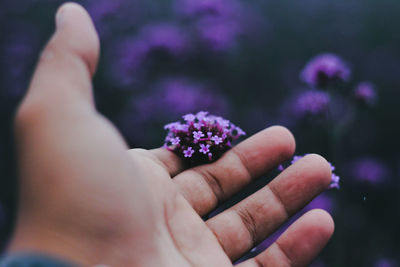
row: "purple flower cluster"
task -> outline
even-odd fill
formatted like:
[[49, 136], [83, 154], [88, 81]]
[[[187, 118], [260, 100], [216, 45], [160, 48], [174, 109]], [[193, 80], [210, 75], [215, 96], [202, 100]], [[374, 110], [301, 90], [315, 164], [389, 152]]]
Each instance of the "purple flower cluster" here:
[[376, 102], [376, 91], [373, 84], [369, 82], [362, 82], [354, 89], [353, 94], [355, 99], [362, 104], [364, 104], [370, 106], [374, 105]]
[[305, 66], [300, 75], [300, 78], [309, 85], [316, 87], [323, 87], [333, 82], [342, 81], [348, 81], [351, 75], [351, 71], [348, 65], [341, 58], [334, 54], [329, 53], [325, 53], [315, 57]]
[[327, 111], [328, 111], [331, 100], [329, 93], [322, 91], [313, 90], [309, 90], [301, 93], [296, 99], [293, 108], [294, 113], [297, 117], [302, 118], [308, 116], [321, 116], [326, 115]]
[[164, 129], [168, 130], [168, 133], [165, 139], [164, 147], [174, 152], [186, 161], [189, 165], [197, 165], [214, 161], [221, 157], [224, 153], [232, 147], [232, 142], [245, 135], [244, 131], [229, 121], [221, 117], [207, 114], [208, 112], [201, 111], [196, 114], [192, 114], [190, 113], [183, 116], [183, 121], [174, 122], [165, 125]]
[[[334, 172], [336, 168], [329, 162], [328, 162], [331, 168], [332, 174], [331, 179], [331, 183], [329, 187], [330, 189], [335, 188], [340, 189], [340, 177], [335, 174]], [[306, 154], [302, 156], [299, 155], [295, 155], [290, 163], [291, 166], [305, 156], [309, 155], [310, 154]], [[282, 171], [286, 168], [282, 165], [281, 165], [277, 168], [281, 171]]]

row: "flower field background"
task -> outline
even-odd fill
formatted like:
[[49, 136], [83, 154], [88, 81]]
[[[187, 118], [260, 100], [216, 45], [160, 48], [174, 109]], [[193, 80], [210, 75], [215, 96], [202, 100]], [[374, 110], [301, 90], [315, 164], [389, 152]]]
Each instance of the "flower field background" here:
[[[245, 131], [248, 136], [266, 127], [278, 124], [288, 127], [295, 135], [297, 142], [296, 154], [319, 153], [335, 166], [335, 174], [340, 176], [340, 189], [331, 189], [321, 195], [295, 217], [312, 208], [323, 208], [332, 214], [336, 224], [335, 235], [313, 266], [362, 266], [385, 267], [400, 266], [400, 127], [399, 123], [400, 77], [400, 2], [395, 0], [306, 0], [300, 1], [242, 0], [86, 0], [79, 2], [87, 8], [93, 19], [101, 39], [102, 49], [100, 64], [94, 80], [95, 97], [98, 109], [118, 127], [131, 147], [153, 148], [163, 145], [167, 132], [163, 129], [164, 125], [181, 119], [182, 115], [203, 110], [228, 119]], [[52, 16], [63, 0], [21, 0], [17, 1], [3, 1], [0, 6], [0, 246], [4, 247], [11, 232], [16, 209], [17, 176], [12, 127], [14, 112], [26, 89], [38, 55], [54, 29]], [[267, 183], [279, 170], [259, 179], [243, 193], [221, 207], [219, 211]], [[265, 249], [282, 231], [284, 227], [245, 256], [250, 257]]]

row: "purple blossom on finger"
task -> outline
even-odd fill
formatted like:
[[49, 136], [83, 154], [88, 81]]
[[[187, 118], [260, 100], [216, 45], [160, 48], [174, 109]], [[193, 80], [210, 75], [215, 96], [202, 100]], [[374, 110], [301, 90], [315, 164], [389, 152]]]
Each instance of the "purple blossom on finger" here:
[[215, 141], [213, 142], [217, 145], [223, 142], [223, 138], [218, 136], [214, 136], [210, 138], [212, 139], [210, 140]]
[[329, 187], [330, 189], [337, 188], [335, 189], [340, 189], [340, 183], [339, 185], [340, 179], [340, 177], [333, 173], [332, 174], [331, 179], [331, 183]]
[[375, 105], [377, 98], [376, 90], [373, 84], [368, 82], [363, 82], [359, 84], [358, 84], [356, 88], [354, 89], [353, 94], [355, 100], [362, 104], [369, 106]]
[[186, 158], [188, 158], [192, 157], [193, 153], [195, 152], [193, 148], [192, 147], [188, 147], [187, 149], [183, 151], [185, 159]]
[[[195, 141], [200, 140], [200, 138], [204, 136], [204, 134], [200, 131], [194, 131], [193, 133], [193, 137]], [[197, 127], [199, 126], [195, 127], [197, 129], [200, 127]]]
[[[167, 124], [164, 128], [168, 131], [164, 146], [168, 149], [175, 152], [179, 156], [186, 160], [189, 165], [197, 165], [217, 160], [225, 152], [231, 148], [233, 141], [236, 141], [240, 137], [245, 135], [244, 131], [239, 128], [232, 123], [218, 116], [211, 115], [206, 112], [202, 111], [195, 114], [189, 114], [182, 116], [183, 120], [173, 123]], [[177, 137], [180, 140], [179, 145], [174, 145], [173, 142]], [[184, 128], [177, 125], [185, 125], [186, 130], [181, 130]], [[194, 125], [196, 124], [201, 125], [200, 129]], [[234, 135], [231, 133], [233, 132], [237, 133]], [[220, 124], [220, 122], [224, 122], [224, 124]]]
[[351, 71], [349, 66], [338, 56], [334, 54], [329, 53], [325, 53], [317, 56], [310, 60], [301, 72], [300, 77], [304, 82], [311, 86], [318, 87], [324, 87], [334, 82], [338, 82], [339, 81], [344, 82], [350, 80]]
[[200, 147], [199, 152], [204, 153], [202, 154], [206, 154], [210, 151], [209, 149], [210, 145], [208, 144], [200, 144]]
[[171, 144], [174, 145], [178, 145], [180, 142], [180, 138], [178, 137], [174, 137], [176, 138], [171, 139]]
[[[333, 188], [340, 189], [340, 177], [333, 172], [336, 169], [335, 166], [328, 162], [330, 166], [332, 172], [331, 177], [331, 182], [329, 188], [331, 189]], [[306, 154], [304, 155], [295, 155], [291, 161], [289, 165], [293, 165], [294, 164], [305, 156], [309, 155], [310, 154]], [[282, 164], [278, 166], [278, 170], [281, 171], [282, 171], [288, 166], [286, 166]]]

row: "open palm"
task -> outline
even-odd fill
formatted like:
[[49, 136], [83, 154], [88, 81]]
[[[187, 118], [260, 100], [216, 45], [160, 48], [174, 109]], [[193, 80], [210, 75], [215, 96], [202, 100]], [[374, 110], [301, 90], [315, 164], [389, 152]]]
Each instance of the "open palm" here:
[[[121, 136], [108, 121], [96, 112], [92, 99], [91, 80], [98, 60], [99, 42], [90, 18], [78, 4], [66, 4], [59, 11], [57, 17], [57, 30], [42, 54], [29, 90], [17, 113], [16, 128], [20, 168], [20, 201], [17, 225], [9, 251], [37, 251], [52, 254], [83, 265], [106, 264], [114, 266], [229, 266], [253, 247], [271, 234], [292, 215], [328, 187], [330, 180], [330, 166], [321, 156], [309, 155], [287, 169], [266, 186], [234, 206], [206, 221], [201, 218], [216, 208], [218, 204], [232, 196], [253, 180], [263, 175], [291, 156], [295, 148], [294, 140], [289, 131], [281, 127], [271, 127], [249, 138], [232, 149], [216, 162], [187, 169], [175, 154], [165, 149], [146, 150], [140, 149], [128, 150]], [[301, 217], [266, 251], [237, 266], [305, 266], [317, 255], [329, 239], [333, 231], [333, 222], [328, 214], [320, 210], [314, 210]]]

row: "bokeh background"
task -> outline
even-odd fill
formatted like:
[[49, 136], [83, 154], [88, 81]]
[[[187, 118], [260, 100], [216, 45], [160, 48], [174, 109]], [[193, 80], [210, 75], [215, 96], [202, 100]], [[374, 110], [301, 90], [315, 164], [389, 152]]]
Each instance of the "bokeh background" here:
[[[81, 2], [91, 14], [101, 38], [102, 50], [100, 65], [94, 81], [97, 108], [120, 129], [130, 146], [150, 148], [162, 146], [165, 135], [162, 125], [177, 120], [186, 113], [206, 110], [229, 119], [250, 135], [268, 126], [282, 124], [292, 130], [297, 140], [297, 154], [318, 153], [323, 155], [336, 167], [335, 173], [341, 177], [340, 190], [334, 189], [325, 192], [296, 216], [312, 208], [323, 208], [332, 214], [336, 223], [336, 232], [328, 246], [312, 266], [366, 266], [383, 267], [400, 266], [400, 200], [399, 104], [400, 90], [400, 2], [396, 0], [315, 0], [292, 1], [250, 0], [87, 0]], [[15, 215], [17, 180], [12, 125], [15, 110], [26, 89], [38, 55], [54, 29], [53, 16], [57, 8], [63, 1], [53, 0], [15, 0], [0, 3], [0, 241], [0, 246], [4, 247], [11, 232]], [[259, 253], [281, 233], [283, 227], [270, 238], [252, 250], [245, 258]], [[266, 184], [273, 175], [261, 178], [247, 190], [247, 194]], [[247, 195], [237, 195], [233, 202]]]

